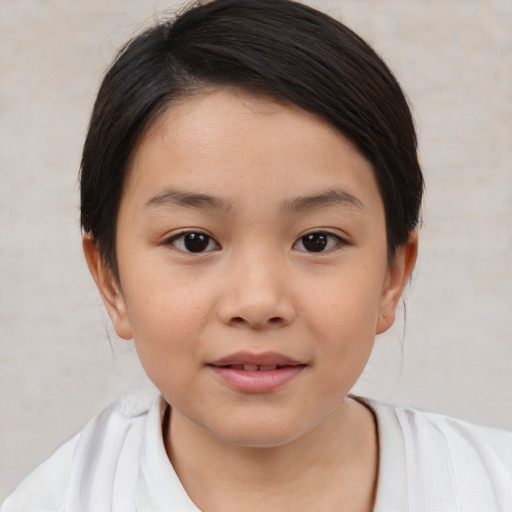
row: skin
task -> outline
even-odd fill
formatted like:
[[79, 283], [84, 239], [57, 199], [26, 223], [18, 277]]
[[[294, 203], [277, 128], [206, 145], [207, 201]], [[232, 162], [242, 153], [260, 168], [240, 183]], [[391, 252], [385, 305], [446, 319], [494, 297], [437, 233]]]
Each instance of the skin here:
[[[173, 105], [154, 124], [137, 147], [121, 201], [117, 229], [118, 283], [110, 274], [90, 237], [84, 237], [84, 253], [118, 335], [128, 340], [133, 337], [142, 365], [172, 408], [170, 427], [164, 434], [168, 454], [188, 494], [202, 510], [372, 510], [378, 471], [378, 444], [374, 417], [364, 406], [347, 396], [368, 360], [376, 336], [393, 324], [396, 306], [413, 267], [417, 249], [416, 232], [390, 263], [387, 257], [384, 207], [370, 163], [328, 123], [294, 106], [231, 90], [215, 89]], [[258, 353], [276, 351], [305, 365], [294, 379], [270, 393], [245, 393], [228, 386], [207, 364], [241, 350]], [[207, 234], [211, 238], [204, 252], [190, 253], [180, 235], [183, 231]], [[328, 245], [323, 252], [308, 252], [302, 236], [319, 231], [327, 234]], [[190, 194], [208, 195], [210, 199], [191, 198]]]

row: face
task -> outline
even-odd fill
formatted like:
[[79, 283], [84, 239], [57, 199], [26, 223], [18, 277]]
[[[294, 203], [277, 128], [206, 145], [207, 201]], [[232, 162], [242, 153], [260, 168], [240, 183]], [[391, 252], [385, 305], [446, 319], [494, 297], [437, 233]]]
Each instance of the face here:
[[172, 107], [156, 121], [137, 148], [121, 201], [117, 229], [118, 284], [107, 273], [92, 243], [86, 244], [86, 255], [119, 336], [134, 339], [143, 367], [173, 409], [173, 418], [181, 417], [208, 434], [233, 444], [252, 446], [276, 446], [300, 437], [324, 422], [345, 398], [367, 362], [376, 334], [385, 330], [393, 323], [395, 307], [415, 257], [412, 246], [399, 251], [393, 264], [388, 264], [384, 209], [371, 165], [327, 123], [299, 108], [240, 93], [217, 90], [187, 100]]

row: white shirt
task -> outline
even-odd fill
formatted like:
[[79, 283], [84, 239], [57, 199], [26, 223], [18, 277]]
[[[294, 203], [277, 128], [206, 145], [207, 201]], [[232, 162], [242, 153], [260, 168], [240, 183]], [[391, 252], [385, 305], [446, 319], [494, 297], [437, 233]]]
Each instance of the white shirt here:
[[[26, 478], [3, 504], [1, 512], [136, 512], [200, 512], [186, 493], [167, 456], [162, 437], [162, 415], [166, 405], [162, 397], [154, 390], [140, 390], [127, 395], [101, 412], [78, 434], [58, 449], [53, 455]], [[368, 399], [360, 399], [373, 411], [377, 420], [379, 436], [379, 477], [375, 512], [512, 512], [512, 433], [474, 425], [441, 415], [382, 404]]]

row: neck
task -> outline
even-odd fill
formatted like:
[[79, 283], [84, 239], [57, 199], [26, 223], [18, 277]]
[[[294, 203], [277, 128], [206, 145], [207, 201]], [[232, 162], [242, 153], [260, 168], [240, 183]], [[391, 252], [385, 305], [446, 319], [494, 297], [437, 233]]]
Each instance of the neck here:
[[213, 436], [176, 411], [172, 412], [168, 431], [165, 436], [168, 455], [188, 494], [200, 509], [210, 511], [233, 510], [250, 512], [263, 509], [271, 511], [330, 510], [336, 506], [345, 509], [366, 511], [372, 509], [378, 472], [377, 435], [373, 415], [367, 408], [348, 398], [319, 425], [299, 438], [279, 446], [260, 448], [234, 445]]

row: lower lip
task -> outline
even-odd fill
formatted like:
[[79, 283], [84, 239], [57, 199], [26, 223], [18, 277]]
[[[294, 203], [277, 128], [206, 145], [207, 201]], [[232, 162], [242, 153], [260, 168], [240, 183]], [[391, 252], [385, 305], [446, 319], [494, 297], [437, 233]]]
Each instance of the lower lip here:
[[248, 393], [266, 393], [274, 391], [290, 382], [298, 376], [304, 369], [306, 365], [295, 365], [267, 371], [251, 371], [239, 370], [228, 367], [218, 367], [209, 365], [208, 367], [227, 384], [238, 391]]

